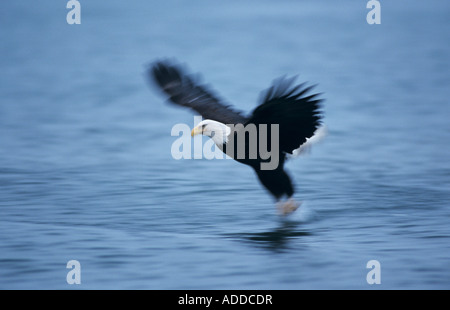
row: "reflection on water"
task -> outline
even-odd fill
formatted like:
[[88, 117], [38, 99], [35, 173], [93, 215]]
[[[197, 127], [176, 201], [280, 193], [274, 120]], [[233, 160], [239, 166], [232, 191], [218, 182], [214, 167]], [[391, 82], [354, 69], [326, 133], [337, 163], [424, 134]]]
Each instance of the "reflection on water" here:
[[[276, 228], [268, 231], [256, 232], [239, 233], [228, 235], [229, 239], [241, 241], [247, 244], [277, 252], [287, 251], [291, 248], [290, 240], [295, 239], [298, 241], [302, 236], [310, 236], [312, 232], [302, 229], [301, 223], [287, 220], [282, 220]], [[294, 243], [298, 245], [298, 242]]]

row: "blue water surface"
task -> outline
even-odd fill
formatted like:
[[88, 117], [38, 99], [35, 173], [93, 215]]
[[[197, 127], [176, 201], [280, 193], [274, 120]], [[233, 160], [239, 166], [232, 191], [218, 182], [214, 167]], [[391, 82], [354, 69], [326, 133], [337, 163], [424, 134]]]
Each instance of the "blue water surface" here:
[[[368, 25], [366, 1], [183, 1], [81, 1], [81, 24], [68, 25], [66, 1], [5, 1], [0, 12], [0, 289], [450, 289], [450, 76], [449, 72], [450, 46], [449, 1], [381, 1], [381, 25]], [[303, 202], [299, 210], [285, 219], [278, 214], [272, 198], [258, 182], [252, 170], [231, 160], [174, 160], [171, 154], [171, 128], [180, 122], [193, 126], [193, 112], [165, 104], [165, 98], [148, 83], [145, 72], [151, 62], [166, 57], [179, 59], [193, 72], [201, 72], [203, 77], [227, 102], [248, 113], [256, 106], [259, 94], [278, 76], [299, 74], [299, 82], [308, 81], [323, 93], [325, 120], [330, 135], [308, 155], [288, 162], [286, 166], [296, 185], [295, 199]], [[68, 285], [66, 262], [77, 259], [81, 265], [81, 285]], [[368, 285], [366, 263], [377, 259], [381, 267], [381, 284]]]

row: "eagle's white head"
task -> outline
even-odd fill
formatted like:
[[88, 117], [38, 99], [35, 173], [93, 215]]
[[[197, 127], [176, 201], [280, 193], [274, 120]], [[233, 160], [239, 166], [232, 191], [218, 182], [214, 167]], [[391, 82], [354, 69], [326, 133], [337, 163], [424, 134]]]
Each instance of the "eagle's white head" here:
[[212, 138], [216, 145], [220, 145], [228, 143], [228, 137], [231, 132], [231, 128], [224, 124], [217, 121], [207, 119], [200, 122], [191, 132], [192, 137], [199, 134]]

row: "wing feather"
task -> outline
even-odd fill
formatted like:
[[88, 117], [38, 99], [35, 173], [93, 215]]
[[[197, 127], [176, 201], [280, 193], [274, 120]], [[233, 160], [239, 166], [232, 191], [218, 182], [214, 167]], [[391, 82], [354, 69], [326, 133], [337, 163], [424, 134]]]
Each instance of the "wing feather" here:
[[150, 68], [149, 73], [150, 76], [162, 90], [162, 91], [168, 95], [171, 102], [178, 105], [190, 108], [202, 115], [203, 119], [211, 119], [226, 124], [246, 123], [247, 119], [242, 113], [233, 109], [228, 105], [223, 103], [206, 85], [200, 85], [199, 78], [191, 75], [187, 75], [179, 66], [172, 64], [168, 61], [158, 61]]
[[260, 124], [279, 124], [279, 146], [281, 151], [287, 153], [291, 153], [310, 138], [321, 124], [322, 115], [321, 106], [322, 99], [316, 99], [321, 94], [314, 94], [306, 96], [316, 85], [305, 87], [305, 83], [294, 85], [294, 79], [281, 78], [274, 81], [273, 85], [261, 95], [262, 103], [254, 110], [247, 123]]

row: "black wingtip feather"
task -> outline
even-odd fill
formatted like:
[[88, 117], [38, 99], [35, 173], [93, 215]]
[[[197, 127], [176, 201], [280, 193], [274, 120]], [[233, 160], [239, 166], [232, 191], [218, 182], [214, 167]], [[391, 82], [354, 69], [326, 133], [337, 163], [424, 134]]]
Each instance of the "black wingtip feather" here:
[[206, 119], [216, 120], [225, 124], [243, 123], [246, 119], [239, 111], [235, 111], [229, 106], [223, 103], [221, 99], [206, 85], [201, 84], [199, 76], [188, 74], [184, 67], [173, 60], [161, 60], [155, 61], [148, 70], [148, 75], [153, 83], [160, 88], [165, 94], [169, 96], [170, 102], [180, 106], [188, 107], [201, 114]]
[[155, 81], [160, 88], [171, 96], [175, 94], [173, 94], [174, 89], [182, 83], [182, 76], [179, 69], [175, 65], [170, 63], [170, 62], [166, 60], [164, 61], [158, 61], [153, 64], [149, 70], [149, 74], [153, 81]]
[[313, 85], [305, 87], [306, 83], [295, 85], [294, 78], [288, 78], [283, 77], [274, 81], [271, 87], [264, 92], [261, 97], [263, 100], [259, 106], [254, 110], [248, 123], [261, 124], [279, 124], [280, 128], [280, 149], [285, 152], [290, 153], [301, 145], [308, 138], [312, 136], [317, 128], [320, 126], [323, 115], [321, 103], [323, 99], [317, 98], [323, 94], [317, 93], [307, 95], [318, 85]]

